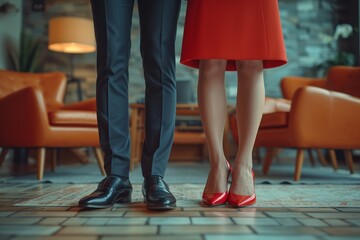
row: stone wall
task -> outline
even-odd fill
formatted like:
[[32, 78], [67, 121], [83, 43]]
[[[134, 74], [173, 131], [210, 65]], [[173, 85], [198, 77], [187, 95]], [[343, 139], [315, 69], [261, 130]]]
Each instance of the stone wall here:
[[[341, 1], [337, 0], [279, 0], [281, 18], [289, 63], [281, 67], [265, 71], [266, 95], [272, 97], [280, 97], [279, 81], [283, 76], [292, 75], [314, 76], [325, 74], [324, 69], [315, 67], [334, 57], [338, 50], [338, 43], [330, 41], [338, 23], [347, 23], [346, 9], [353, 7], [358, 10], [356, 0]], [[32, 1], [24, 1], [24, 30], [29, 31], [41, 41], [43, 48], [43, 58], [41, 71], [47, 71], [58, 70], [68, 72], [69, 66], [69, 57], [65, 54], [52, 52], [47, 49], [47, 29], [49, 19], [55, 16], [78, 16], [91, 18], [89, 0], [64, 1], [54, 0], [47, 0], [45, 12], [33, 12], [30, 5]], [[143, 98], [145, 86], [142, 75], [141, 60], [139, 49], [139, 28], [138, 13], [135, 5], [133, 17], [133, 25], [131, 37], [132, 45], [129, 74], [130, 72], [130, 103]], [[87, 98], [95, 96], [95, 54], [75, 55], [75, 76], [83, 78], [83, 91]], [[191, 80], [195, 102], [196, 99], [197, 71], [177, 64], [177, 80]], [[178, 27], [176, 49], [178, 64], [180, 55], [186, 6], [186, 1], [183, 1]], [[227, 72], [227, 91], [229, 102], [234, 102], [236, 94], [236, 74]], [[76, 88], [70, 83], [66, 100], [70, 102], [77, 101]], [[356, 42], [349, 50], [358, 49], [358, 41], [352, 41], [358, 38], [358, 32], [346, 40], [341, 40], [343, 46], [348, 46], [351, 41]], [[358, 25], [358, 21], [351, 24]]]
[[7, 69], [11, 67], [9, 56], [9, 50], [15, 53], [19, 53], [20, 36], [22, 25], [22, 0], [12, 0], [8, 2], [0, 1], [0, 69]]

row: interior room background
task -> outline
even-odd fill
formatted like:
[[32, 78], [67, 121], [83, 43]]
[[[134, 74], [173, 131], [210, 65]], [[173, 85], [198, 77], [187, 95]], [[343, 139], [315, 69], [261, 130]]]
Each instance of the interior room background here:
[[[352, 65], [359, 64], [359, 0], [279, 0], [280, 11], [289, 64], [281, 67], [265, 71], [266, 96], [271, 97], [281, 97], [279, 82], [283, 76], [291, 75], [314, 76], [324, 76], [328, 67], [332, 65]], [[11, 60], [10, 55], [19, 60], [30, 57], [21, 51], [23, 45], [32, 41], [38, 43], [35, 56], [30, 56], [33, 64], [31, 70], [36, 72], [59, 71], [70, 72], [70, 58], [68, 54], [50, 51], [47, 47], [48, 41], [48, 25], [51, 18], [59, 16], [70, 16], [92, 18], [89, 0], [74, 0], [70, 1], [54, 0], [46, 0], [43, 8], [37, 8], [33, 3], [42, 1], [20, 0], [0, 0], [0, 69], [9, 69], [27, 71], [28, 69], [20, 69]], [[177, 75], [179, 102], [196, 102], [197, 71], [179, 64], [186, 7], [186, 1], [183, 1], [178, 26], [176, 46], [177, 60]], [[145, 86], [142, 74], [141, 58], [139, 48], [140, 39], [138, 14], [136, 4], [135, 5], [132, 24], [132, 46], [129, 73], [129, 80], [130, 102], [137, 102], [143, 99]], [[96, 53], [88, 54], [78, 54], [74, 56], [74, 76], [81, 79], [81, 86], [84, 98], [95, 97], [96, 69]], [[227, 96], [230, 103], [235, 102], [236, 90], [236, 73], [226, 73]], [[350, 24], [353, 30], [350, 36], [344, 38], [335, 36], [336, 28], [341, 28], [342, 24]], [[66, 97], [66, 102], [78, 101], [76, 84], [69, 84]]]

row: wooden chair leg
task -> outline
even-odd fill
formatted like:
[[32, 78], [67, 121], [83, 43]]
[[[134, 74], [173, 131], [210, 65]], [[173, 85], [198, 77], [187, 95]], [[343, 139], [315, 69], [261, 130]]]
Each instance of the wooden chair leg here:
[[347, 164], [351, 175], [352, 174], [354, 173], [353, 161], [352, 154], [351, 150], [344, 150], [344, 153], [346, 161]]
[[309, 157], [309, 159], [311, 163], [312, 166], [315, 166], [316, 165], [313, 154], [312, 153], [312, 149], [307, 149]]
[[255, 162], [259, 164], [261, 164], [261, 160], [260, 147], [254, 147], [252, 152], [252, 156], [254, 161]]
[[298, 149], [297, 151], [295, 167], [294, 180], [295, 181], [299, 181], [300, 179], [302, 168], [304, 157], [304, 149]]
[[88, 156], [82, 151], [83, 150], [73, 148], [69, 148], [68, 151], [79, 161], [83, 164], [88, 164], [89, 162]]
[[276, 152], [276, 148], [266, 148], [266, 153], [263, 165], [263, 169], [262, 170], [264, 175], [267, 175], [268, 172], [275, 152]]
[[8, 152], [9, 148], [2, 148], [0, 156], [0, 168]]
[[142, 127], [137, 129], [137, 135], [136, 139], [137, 139], [135, 147], [135, 158], [133, 159], [134, 167], [138, 165], [139, 164], [141, 160], [142, 150], [144, 138], [144, 129]]
[[38, 169], [37, 172], [37, 179], [42, 181], [43, 177], [45, 162], [45, 155], [46, 151], [44, 147], [37, 149], [37, 165]]
[[335, 151], [334, 149], [329, 149], [329, 153], [332, 165], [334, 170], [337, 170], [338, 169], [338, 165]]
[[322, 165], [323, 166], [327, 166], [328, 164], [326, 159], [325, 158], [323, 153], [321, 149], [316, 149], [318, 157]]
[[137, 108], [133, 108], [131, 109], [130, 124], [130, 131], [131, 147], [130, 166], [130, 171], [133, 170], [135, 164], [136, 154], [136, 149], [138, 138], [137, 139], [138, 123], [138, 110]]
[[231, 157], [231, 145], [229, 139], [230, 128], [229, 123], [230, 122], [229, 117], [228, 110], [225, 115], [225, 122], [223, 138], [223, 146], [224, 152], [226, 159], [230, 159]]
[[94, 154], [95, 156], [99, 167], [102, 175], [105, 176], [106, 174], [104, 167], [104, 161], [101, 149], [96, 147], [93, 147]]
[[207, 145], [205, 142], [202, 146], [202, 160], [204, 161], [208, 159], [208, 154], [209, 156], [208, 151]]

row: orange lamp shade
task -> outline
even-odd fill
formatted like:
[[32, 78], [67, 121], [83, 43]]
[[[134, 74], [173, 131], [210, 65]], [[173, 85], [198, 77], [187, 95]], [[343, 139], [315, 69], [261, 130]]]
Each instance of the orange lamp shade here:
[[86, 53], [95, 52], [96, 48], [94, 33], [93, 24], [92, 20], [84, 18], [74, 17], [57, 17], [50, 19], [49, 25], [49, 43], [48, 48], [53, 51], [59, 52], [72, 53]]

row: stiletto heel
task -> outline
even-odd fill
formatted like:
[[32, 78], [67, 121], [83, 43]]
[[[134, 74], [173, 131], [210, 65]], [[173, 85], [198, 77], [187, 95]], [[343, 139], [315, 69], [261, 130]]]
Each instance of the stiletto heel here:
[[[241, 195], [235, 194], [229, 191], [228, 198], [227, 200], [229, 204], [230, 205], [234, 207], [243, 207], [255, 204], [256, 202], [256, 196], [255, 192], [251, 195]], [[253, 185], [255, 176], [253, 170], [252, 172], [253, 180]], [[255, 185], [254, 187], [254, 192], [255, 190]]]
[[[205, 204], [211, 206], [215, 206], [222, 205], [226, 203], [228, 198], [228, 191], [224, 192], [218, 193], [206, 193], [204, 192], [202, 196], [202, 199]], [[227, 182], [231, 172], [232, 172], [231, 166], [230, 165], [228, 161], [226, 161], [228, 168]], [[229, 184], [225, 184], [227, 185]], [[227, 187], [226, 188], [227, 190]]]

